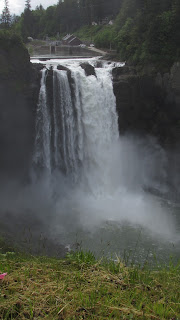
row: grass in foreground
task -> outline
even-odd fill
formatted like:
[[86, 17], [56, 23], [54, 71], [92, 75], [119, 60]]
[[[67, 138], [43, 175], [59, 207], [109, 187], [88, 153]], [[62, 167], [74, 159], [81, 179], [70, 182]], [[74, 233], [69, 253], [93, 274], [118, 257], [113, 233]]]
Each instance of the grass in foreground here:
[[180, 298], [179, 289], [180, 281], [179, 266], [172, 266], [156, 271], [145, 269], [143, 270], [137, 267], [125, 267], [120, 261], [114, 262], [112, 261], [105, 263], [101, 261], [96, 261], [93, 255], [90, 253], [79, 252], [75, 254], [69, 254], [66, 259], [55, 259], [44, 257], [34, 257], [11, 253], [0, 254], [0, 271], [9, 273], [4, 279], [0, 281], [0, 319], [48, 319], [52, 320], [61, 319], [158, 319], [170, 319], [175, 320], [180, 319]]

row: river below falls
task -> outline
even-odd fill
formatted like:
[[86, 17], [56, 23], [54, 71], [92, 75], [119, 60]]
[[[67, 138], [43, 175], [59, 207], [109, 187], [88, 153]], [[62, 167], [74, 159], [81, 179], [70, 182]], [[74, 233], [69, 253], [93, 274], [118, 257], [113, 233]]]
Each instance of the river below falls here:
[[[139, 195], [128, 195], [123, 194], [123, 198], [128, 197], [122, 205], [120, 195], [117, 199], [97, 197], [83, 194], [73, 195], [72, 189], [69, 196], [61, 195], [61, 197], [54, 196], [53, 201], [43, 196], [44, 190], [42, 190], [42, 196], [38, 193], [38, 202], [35, 196], [37, 190], [36, 186], [33, 191], [29, 188], [26, 190], [11, 198], [11, 206], [6, 206], [2, 215], [0, 229], [1, 234], [8, 242], [20, 248], [21, 250], [35, 254], [46, 254], [52, 256], [63, 256], [69, 251], [84, 250], [93, 252], [97, 258], [105, 257], [115, 259], [119, 257], [129, 263], [137, 263], [143, 264], [147, 262], [151, 265], [158, 263], [168, 264], [171, 259], [176, 263], [180, 258], [180, 205], [146, 193]], [[149, 219], [149, 210], [152, 210], [152, 214]], [[22, 206], [22, 195], [24, 200], [24, 206]], [[17, 209], [12, 209], [13, 205]]]
[[[63, 243], [68, 251], [73, 250], [83, 250], [93, 252], [97, 258], [105, 257], [115, 259], [119, 257], [129, 263], [143, 264], [147, 262], [151, 265], [156, 265], [156, 263], [168, 264], [171, 259], [176, 263], [180, 258], [180, 205], [155, 197], [155, 203], [159, 202], [157, 207], [163, 210], [159, 213], [155, 212], [151, 214], [151, 219], [146, 219], [146, 212], [139, 212], [135, 211], [144, 209], [148, 211], [149, 207], [142, 202], [138, 204], [133, 203], [134, 207], [127, 208], [129, 214], [119, 213], [125, 209], [120, 205], [118, 206], [119, 216], [116, 221], [116, 215], [113, 215], [113, 203], [112, 199], [110, 200], [111, 208], [109, 208], [105, 200], [107, 207], [104, 211], [104, 205], [100, 205], [95, 202], [81, 212], [76, 213], [79, 218], [79, 223], [74, 222], [73, 228], [71, 224], [67, 223], [64, 231], [60, 228], [60, 224], [56, 218], [56, 224], [52, 226], [51, 234], [55, 234], [54, 240], [61, 239], [61, 243]], [[108, 217], [108, 211], [109, 209], [109, 217], [105, 221], [102, 216]], [[144, 201], [150, 201], [146, 194]], [[161, 212], [165, 212], [164, 221]], [[153, 203], [151, 210], [155, 210]], [[153, 198], [155, 196], [150, 196], [151, 201]], [[118, 204], [114, 202], [114, 207]], [[57, 232], [61, 229], [61, 232]], [[141, 207], [143, 203], [143, 208]]]

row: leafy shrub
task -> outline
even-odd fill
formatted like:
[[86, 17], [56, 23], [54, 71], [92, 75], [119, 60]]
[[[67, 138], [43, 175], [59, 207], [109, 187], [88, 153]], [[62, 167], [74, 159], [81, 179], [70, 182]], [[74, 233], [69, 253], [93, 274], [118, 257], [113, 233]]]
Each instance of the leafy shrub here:
[[114, 26], [105, 26], [101, 31], [100, 30], [96, 36], [95, 35], [94, 41], [96, 46], [102, 48], [114, 48], [116, 46], [115, 41], [116, 32], [115, 31], [113, 27]]
[[15, 33], [11, 31], [5, 30], [0, 30], [0, 45], [1, 49], [8, 50], [13, 47], [15, 46], [22, 47], [23, 45], [23, 43], [21, 37]]

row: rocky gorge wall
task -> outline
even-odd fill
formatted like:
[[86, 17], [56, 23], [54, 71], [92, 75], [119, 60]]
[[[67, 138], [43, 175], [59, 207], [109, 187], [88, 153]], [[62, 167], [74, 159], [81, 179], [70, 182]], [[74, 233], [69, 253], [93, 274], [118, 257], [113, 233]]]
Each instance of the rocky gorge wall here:
[[170, 196], [179, 201], [179, 197], [180, 191], [178, 186], [180, 185], [180, 63], [175, 63], [169, 72], [164, 74], [157, 73], [151, 74], [147, 73], [140, 76], [133, 67], [126, 66], [119, 68], [114, 68], [113, 73], [113, 79], [114, 91], [116, 98], [119, 126], [120, 134], [130, 134], [142, 137], [150, 136], [155, 137], [156, 141], [162, 146], [166, 155], [166, 166], [165, 164], [166, 179]]
[[34, 136], [34, 127], [35, 109], [39, 88], [39, 74], [34, 70], [30, 60], [29, 55], [26, 49], [18, 43], [11, 43], [10, 46], [3, 48], [3, 46], [0, 47], [0, 151], [1, 155], [0, 160], [0, 177], [2, 182], [4, 178], [12, 180], [17, 179], [23, 180], [28, 178], [28, 173], [30, 166]]
[[121, 133], [130, 132], [140, 134], [149, 134], [157, 137], [161, 144], [168, 146], [169, 145], [175, 145], [179, 143], [180, 133], [180, 63], [174, 64], [169, 73], [163, 74], [158, 73], [141, 75], [137, 74], [136, 69], [131, 67], [126, 66], [113, 69], [113, 75], [114, 91], [116, 98], [117, 106], [117, 110], [119, 117], [119, 129]]

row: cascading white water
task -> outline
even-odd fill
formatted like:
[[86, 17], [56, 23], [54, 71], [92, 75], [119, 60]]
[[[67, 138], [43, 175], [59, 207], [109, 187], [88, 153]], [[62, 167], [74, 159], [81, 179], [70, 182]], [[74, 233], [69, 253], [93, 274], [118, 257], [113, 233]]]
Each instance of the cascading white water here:
[[67, 75], [67, 71], [59, 70], [55, 69], [53, 76], [53, 107], [54, 129], [54, 152], [55, 150], [54, 157], [55, 167], [57, 168], [62, 166], [62, 162], [65, 162], [63, 167], [66, 173], [75, 172], [77, 171], [77, 164], [75, 152], [75, 133], [76, 129], [75, 126], [75, 122], [73, 108], [73, 104], [71, 95], [71, 91]]
[[34, 161], [51, 172], [53, 163], [54, 168], [64, 171], [67, 175], [71, 173], [74, 181], [80, 180], [89, 190], [93, 191], [96, 185], [96, 192], [104, 192], [104, 187], [110, 183], [110, 176], [108, 176], [110, 156], [113, 144], [119, 139], [115, 97], [113, 91], [111, 75], [111, 66], [107, 68], [95, 68], [96, 75], [86, 76], [85, 72], [77, 62], [71, 66], [71, 80], [73, 84], [70, 86], [68, 75], [66, 70], [59, 70], [55, 67], [53, 71], [53, 111], [48, 104], [46, 84], [46, 70], [42, 70], [42, 75], [37, 112], [36, 125], [36, 137], [35, 144]]
[[109, 167], [108, 166], [109, 153], [113, 144], [117, 141], [119, 136], [117, 119], [115, 97], [113, 91], [111, 76], [111, 69], [99, 68], [95, 68], [96, 75], [86, 76], [84, 70], [79, 66], [72, 69], [72, 77], [75, 83], [75, 107], [77, 115], [77, 133], [78, 141], [77, 139], [78, 160], [81, 164], [83, 173], [82, 176], [83, 184], [92, 191], [96, 189], [96, 194], [98, 188], [100, 193], [101, 192], [108, 180], [110, 184], [109, 176], [107, 176]]
[[46, 169], [51, 172], [51, 141], [50, 143], [51, 137], [51, 128], [50, 113], [48, 109], [47, 100], [46, 81], [47, 71], [45, 67], [42, 71], [41, 85], [39, 95], [36, 118], [36, 126], [35, 147], [33, 157], [33, 162], [37, 165]]

